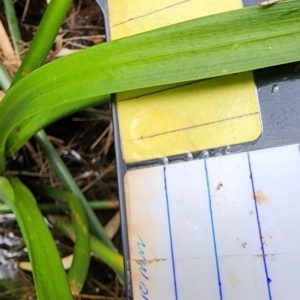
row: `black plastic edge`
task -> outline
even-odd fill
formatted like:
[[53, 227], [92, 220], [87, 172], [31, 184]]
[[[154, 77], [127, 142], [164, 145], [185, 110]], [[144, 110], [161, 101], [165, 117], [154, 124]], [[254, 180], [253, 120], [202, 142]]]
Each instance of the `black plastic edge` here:
[[[114, 139], [116, 160], [117, 176], [119, 199], [120, 212], [121, 224], [121, 228], [122, 242], [124, 262], [125, 280], [126, 294], [126, 299], [132, 300], [132, 290], [130, 268], [130, 257], [128, 236], [127, 225], [127, 220], [125, 200], [124, 178], [126, 171], [126, 166], [124, 161], [122, 155], [120, 140], [119, 127], [117, 113], [117, 109], [115, 101], [115, 95], [112, 95], [111, 105], [112, 111], [112, 118], [114, 133]], [[101, 9], [103, 13], [105, 25], [106, 39], [108, 41], [110, 40], [109, 19], [107, 0], [96, 0]]]

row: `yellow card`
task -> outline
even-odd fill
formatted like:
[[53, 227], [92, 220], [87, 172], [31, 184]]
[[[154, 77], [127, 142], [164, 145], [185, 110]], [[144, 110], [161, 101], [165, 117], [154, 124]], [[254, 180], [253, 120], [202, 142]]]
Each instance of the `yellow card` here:
[[[250, 72], [241, 74], [221, 77], [178, 85], [172, 85], [116, 94], [119, 126], [123, 158], [126, 163], [140, 162], [151, 159], [207, 149], [253, 141], [259, 137], [262, 130], [259, 105], [252, 75]], [[242, 7], [241, 0], [205, 0], [201, 1], [193, 0], [155, 0], [151, 1], [139, 0], [108, 0], [111, 39], [116, 39], [187, 20], [223, 11], [236, 9]]]

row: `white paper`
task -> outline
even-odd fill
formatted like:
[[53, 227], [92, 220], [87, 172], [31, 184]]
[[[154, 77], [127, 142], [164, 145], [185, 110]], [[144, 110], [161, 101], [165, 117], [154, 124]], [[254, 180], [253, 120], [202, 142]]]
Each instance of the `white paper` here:
[[300, 299], [300, 161], [298, 145], [287, 146], [175, 164], [128, 171], [124, 180], [126, 201], [132, 286], [134, 299], [175, 300], [291, 300]]

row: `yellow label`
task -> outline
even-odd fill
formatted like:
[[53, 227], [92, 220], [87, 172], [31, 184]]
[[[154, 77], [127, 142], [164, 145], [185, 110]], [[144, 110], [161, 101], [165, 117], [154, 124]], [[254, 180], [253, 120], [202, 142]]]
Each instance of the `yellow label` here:
[[[116, 96], [119, 126], [123, 157], [126, 163], [138, 162], [161, 157], [214, 148], [253, 141], [259, 137], [261, 133], [260, 111], [255, 87], [253, 82], [252, 73], [247, 73], [221, 77], [197, 82], [151, 88], [131, 92], [121, 93]], [[111, 39], [115, 39], [191, 19], [228, 10], [236, 9], [241, 7], [241, 0], [181, 0], [155, 0], [151, 1], [139, 0], [108, 0]]]

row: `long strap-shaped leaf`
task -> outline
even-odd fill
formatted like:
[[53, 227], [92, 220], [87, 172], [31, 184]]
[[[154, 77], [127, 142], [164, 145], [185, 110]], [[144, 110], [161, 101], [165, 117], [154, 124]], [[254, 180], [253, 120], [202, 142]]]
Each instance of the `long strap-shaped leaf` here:
[[[35, 71], [13, 87], [7, 94], [0, 104], [0, 173], [4, 171], [3, 158], [6, 142], [9, 152], [14, 151], [20, 147], [30, 136], [35, 131], [66, 114], [107, 100], [107, 95], [111, 93], [158, 85], [206, 78], [251, 70], [300, 60], [300, 0], [293, 0], [283, 2], [267, 8], [254, 7], [237, 10], [206, 17], [174, 25], [138, 35], [102, 44], [53, 62]], [[24, 132], [18, 138], [19, 126], [24, 120], [31, 121], [31, 129]], [[17, 129], [8, 140], [9, 136], [15, 128]], [[61, 113], [59, 106], [63, 107]]]
[[54, 300], [69, 299], [73, 299], [70, 290], [66, 274], [64, 270], [56, 247], [52, 236], [44, 221], [43, 217], [40, 212], [32, 194], [18, 179], [14, 178], [8, 179], [4, 177], [0, 177], [0, 199], [10, 206], [15, 214], [28, 250], [29, 257], [32, 265], [36, 291], [38, 299], [49, 299]]
[[[125, 278], [124, 278], [123, 257], [118, 253], [114, 252], [110, 249], [103, 243], [99, 239], [92, 235], [90, 235], [90, 242], [91, 250], [97, 257], [103, 261], [115, 271], [122, 283], [124, 283]], [[76, 236], [72, 225], [66, 218], [62, 217], [55, 216], [50, 218], [50, 219], [58, 229], [59, 229], [71, 239], [74, 241], [76, 240]]]
[[75, 230], [76, 241], [74, 247], [74, 256], [72, 264], [70, 269], [68, 273], [68, 278], [72, 292], [75, 296], [79, 294], [85, 282], [89, 267], [90, 261], [90, 239], [87, 220], [83, 209], [78, 198], [72, 194], [66, 191], [62, 191], [56, 188], [49, 187], [44, 186], [40, 190], [45, 195], [53, 199], [58, 199], [63, 202], [69, 205], [72, 222]]

